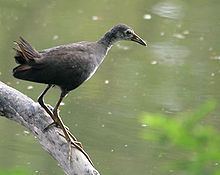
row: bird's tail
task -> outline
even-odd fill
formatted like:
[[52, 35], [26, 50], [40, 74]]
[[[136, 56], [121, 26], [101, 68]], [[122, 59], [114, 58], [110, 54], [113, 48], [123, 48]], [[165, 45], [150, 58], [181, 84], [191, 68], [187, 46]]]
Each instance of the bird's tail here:
[[38, 58], [40, 57], [40, 53], [33, 48], [26, 40], [21, 37], [20, 38], [18, 42], [15, 41], [15, 43], [17, 46], [18, 47], [13, 49], [16, 51], [16, 55], [14, 57], [17, 63], [20, 64], [26, 64], [32, 61], [34, 61], [34, 58]]

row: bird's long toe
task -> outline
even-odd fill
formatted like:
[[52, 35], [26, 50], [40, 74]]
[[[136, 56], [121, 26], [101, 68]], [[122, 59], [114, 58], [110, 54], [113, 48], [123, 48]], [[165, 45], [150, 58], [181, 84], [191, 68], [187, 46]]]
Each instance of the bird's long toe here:
[[57, 122], [53, 122], [51, 123], [43, 129], [43, 132], [47, 132], [50, 128], [54, 126], [58, 128], [60, 128], [59, 124]]

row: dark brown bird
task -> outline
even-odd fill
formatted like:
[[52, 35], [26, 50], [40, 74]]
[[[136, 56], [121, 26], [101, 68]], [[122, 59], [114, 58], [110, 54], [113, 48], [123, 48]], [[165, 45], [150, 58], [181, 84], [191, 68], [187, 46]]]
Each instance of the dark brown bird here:
[[[72, 139], [68, 131], [59, 116], [57, 111], [61, 102], [66, 95], [68, 93], [76, 88], [91, 77], [95, 72], [104, 59], [108, 51], [114, 43], [120, 40], [127, 40], [136, 42], [142, 45], [146, 46], [146, 44], [131, 28], [126, 25], [122, 24], [118, 24], [108, 31], [101, 39], [96, 42], [86, 42], [86, 41], [64, 45], [62, 45], [40, 51], [35, 50], [30, 44], [21, 37], [19, 41], [17, 42], [18, 48], [14, 49], [16, 50], [15, 60], [19, 65], [13, 69], [13, 76], [19, 79], [40, 83], [48, 84], [46, 88], [39, 97], [38, 100], [39, 103], [46, 111], [52, 118], [54, 122], [63, 130], [65, 137], [68, 142], [72, 142]], [[43, 98], [49, 89], [55, 85], [61, 88], [61, 94], [59, 99], [52, 112], [44, 103]]]

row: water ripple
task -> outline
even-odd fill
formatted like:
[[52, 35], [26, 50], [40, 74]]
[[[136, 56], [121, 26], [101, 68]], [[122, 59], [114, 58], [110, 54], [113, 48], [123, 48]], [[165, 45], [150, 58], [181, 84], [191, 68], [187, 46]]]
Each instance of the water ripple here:
[[188, 56], [190, 54], [190, 50], [187, 47], [183, 46], [177, 45], [171, 42], [161, 42], [159, 43], [155, 43], [151, 45], [151, 50], [155, 56], [155, 57], [160, 64], [175, 65], [182, 65], [184, 62], [184, 58]]
[[183, 13], [183, 7], [180, 5], [173, 2], [166, 1], [164, 2], [160, 2], [153, 6], [152, 9], [152, 13], [153, 13], [159, 16], [166, 18], [174, 19], [178, 19], [182, 18], [184, 14]]

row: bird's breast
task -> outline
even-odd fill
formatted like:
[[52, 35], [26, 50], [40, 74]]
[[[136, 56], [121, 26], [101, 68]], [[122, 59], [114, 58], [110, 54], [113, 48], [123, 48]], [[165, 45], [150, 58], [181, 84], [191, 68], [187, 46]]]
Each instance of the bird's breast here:
[[85, 81], [89, 80], [94, 74], [98, 68], [99, 66], [98, 65], [94, 65], [94, 67], [92, 71], [90, 72], [89, 73], [89, 74]]

